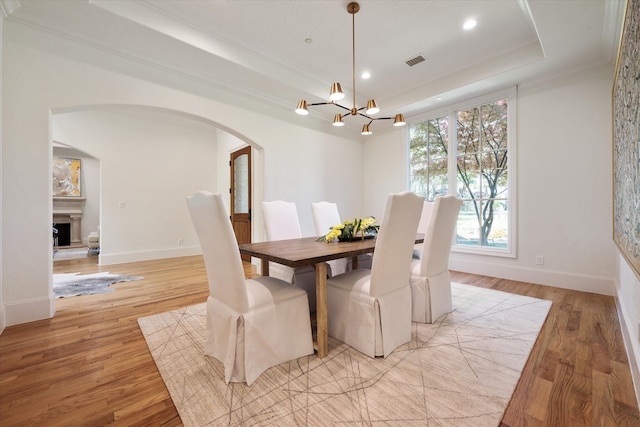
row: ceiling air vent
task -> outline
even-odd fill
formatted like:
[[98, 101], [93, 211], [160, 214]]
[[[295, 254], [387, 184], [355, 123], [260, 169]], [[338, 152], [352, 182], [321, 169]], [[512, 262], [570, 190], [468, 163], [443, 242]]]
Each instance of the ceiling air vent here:
[[405, 61], [406, 64], [411, 67], [425, 61], [426, 59], [422, 54], [418, 54], [413, 57]]

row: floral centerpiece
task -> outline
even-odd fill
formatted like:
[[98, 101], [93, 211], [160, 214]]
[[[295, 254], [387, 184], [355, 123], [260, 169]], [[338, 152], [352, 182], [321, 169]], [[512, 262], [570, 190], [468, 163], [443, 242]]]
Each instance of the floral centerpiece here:
[[337, 239], [339, 241], [351, 241], [359, 239], [371, 238], [376, 236], [379, 228], [375, 218], [371, 216], [363, 218], [355, 218], [351, 220], [347, 220], [340, 224], [333, 226], [327, 234], [319, 238], [318, 241], [332, 242]]

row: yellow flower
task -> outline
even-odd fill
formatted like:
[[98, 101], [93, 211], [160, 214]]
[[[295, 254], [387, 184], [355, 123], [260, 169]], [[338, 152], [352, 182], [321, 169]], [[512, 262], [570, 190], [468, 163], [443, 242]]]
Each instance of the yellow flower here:
[[360, 239], [365, 239], [365, 235], [371, 237], [371, 234], [375, 235], [379, 228], [374, 217], [369, 216], [361, 219], [359, 218], [355, 218], [351, 220], [346, 220], [341, 224], [334, 225], [327, 234], [318, 238], [318, 241], [332, 242], [336, 239], [343, 241], [351, 241], [357, 238]]

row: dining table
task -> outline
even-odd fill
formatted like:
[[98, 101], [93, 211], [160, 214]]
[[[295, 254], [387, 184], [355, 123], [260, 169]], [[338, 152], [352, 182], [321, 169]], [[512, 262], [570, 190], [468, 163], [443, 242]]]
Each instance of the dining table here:
[[[359, 239], [343, 242], [326, 242], [318, 237], [301, 238], [240, 244], [239, 249], [241, 254], [261, 259], [261, 276], [269, 276], [269, 262], [273, 262], [294, 268], [302, 266], [311, 265], [315, 268], [316, 296], [316, 349], [318, 358], [322, 358], [328, 356], [328, 325], [327, 288], [327, 275], [326, 262], [337, 259], [351, 257], [354, 268], [357, 268], [358, 255], [375, 252], [376, 238]], [[417, 232], [415, 243], [422, 243], [425, 235]]]

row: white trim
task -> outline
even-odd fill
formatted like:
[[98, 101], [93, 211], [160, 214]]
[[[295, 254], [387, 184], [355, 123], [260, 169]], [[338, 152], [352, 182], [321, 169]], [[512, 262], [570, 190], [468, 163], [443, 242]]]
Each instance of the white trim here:
[[620, 297], [619, 293], [615, 295], [615, 302], [620, 326], [627, 355], [636, 397], [636, 398], [640, 407], [640, 348], [635, 343], [634, 335], [628, 326], [628, 317], [625, 312], [624, 307], [620, 302]]
[[508, 265], [503, 262], [508, 260], [479, 256], [477, 260], [471, 260], [467, 257], [458, 257], [453, 252], [450, 257], [449, 270], [504, 279], [574, 290], [584, 292], [588, 292], [611, 296], [615, 295], [615, 290], [613, 279], [609, 277], [590, 275], [582, 275], [574, 273], [534, 268], [523, 267], [516, 265]]
[[0, 304], [0, 334], [2, 334], [2, 333], [6, 327], [6, 313], [5, 308], [3, 304]]
[[55, 300], [52, 291], [50, 297], [25, 300], [8, 303], [4, 306], [5, 310], [4, 314], [5, 320], [5, 326], [10, 326], [34, 321], [53, 317], [55, 313]]
[[158, 250], [144, 251], [99, 255], [99, 265], [101, 266], [154, 260], [199, 255], [203, 253], [198, 245], [194, 247], [185, 247], [165, 249]]

